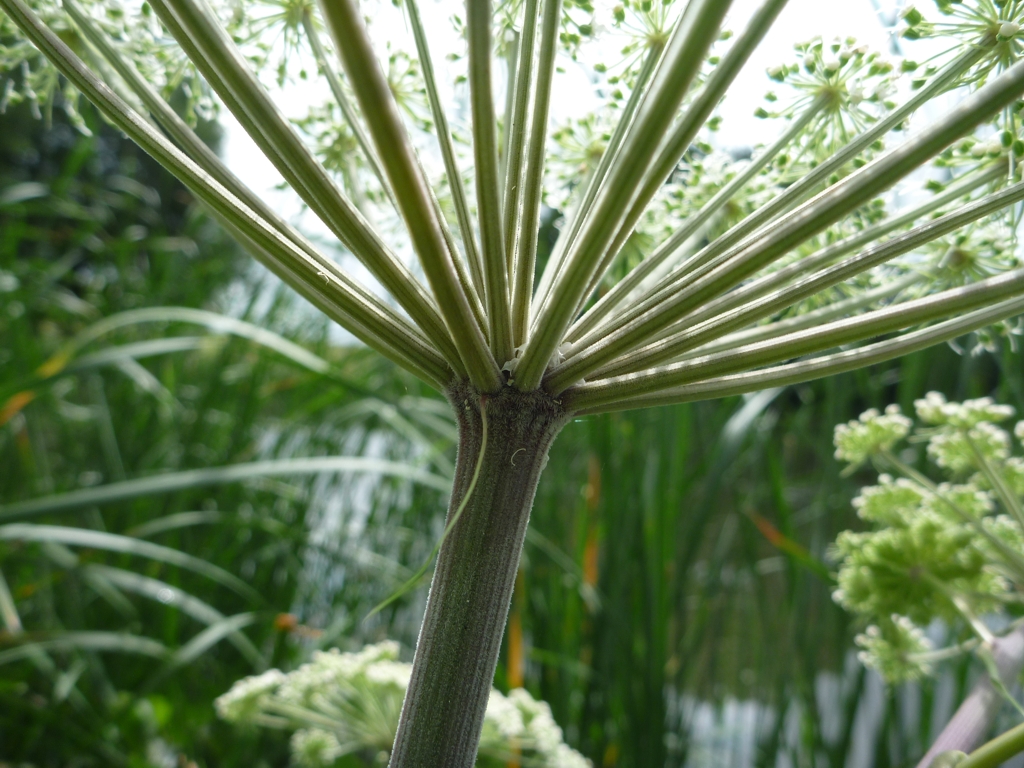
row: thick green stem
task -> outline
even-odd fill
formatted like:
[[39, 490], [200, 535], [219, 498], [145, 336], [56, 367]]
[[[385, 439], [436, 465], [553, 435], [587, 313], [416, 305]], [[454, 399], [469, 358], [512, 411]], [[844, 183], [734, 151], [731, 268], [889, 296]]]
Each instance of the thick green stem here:
[[615, 158], [603, 187], [605, 191], [595, 200], [593, 212], [585, 221], [554, 282], [547, 303], [538, 314], [534, 333], [527, 342], [516, 371], [516, 386], [525, 392], [537, 388], [552, 357], [563, 340], [565, 331], [575, 317], [576, 309], [604, 250], [610, 242], [663, 139], [671, 128], [674, 116], [699, 68], [732, 1], [696, 0], [688, 4], [666, 48], [665, 58], [620, 153]]
[[591, 331], [636, 288], [662, 264], [679, 256], [687, 241], [692, 237], [753, 178], [773, 161], [778, 154], [795, 139], [825, 106], [825, 99], [819, 96], [799, 117], [795, 118], [785, 132], [772, 144], [757, 154], [742, 171], [724, 186], [694, 214], [688, 217], [676, 231], [656, 248], [654, 252], [617, 283], [601, 298], [571, 327], [567, 337], [569, 341], [575, 342]]
[[498, 158], [498, 140], [491, 79], [492, 49], [492, 3], [488, 0], [469, 0], [466, 4], [466, 23], [468, 43], [469, 76], [477, 202], [485, 283], [485, 303], [490, 324], [489, 335], [490, 348], [500, 366], [513, 357], [510, 301], [508, 291], [508, 274], [502, 229], [501, 189]]
[[1024, 752], [1024, 725], [1020, 725], [1008, 731], [979, 748], [958, 765], [964, 768], [996, 768], [1010, 758]]
[[562, 5], [561, 0], [544, 0], [542, 7], [541, 38], [530, 130], [525, 160], [523, 201], [519, 225], [518, 255], [513, 276], [513, 297], [512, 310], [513, 340], [516, 347], [523, 345], [528, 336], [536, 263], [539, 222], [551, 89], [558, 49], [558, 36]]
[[459, 383], [447, 392], [459, 422], [459, 450], [449, 515], [459, 508], [479, 461], [482, 439], [481, 404], [486, 410], [488, 437], [473, 493], [441, 548], [419, 637], [412, 674], [390, 763], [391, 768], [471, 768], [474, 764], [488, 697], [490, 692], [530, 512], [538, 482], [551, 442], [570, 416], [558, 401], [540, 392], [522, 393], [507, 387], [494, 396], [482, 398], [472, 387]]
[[618, 153], [644, 97], [649, 82], [656, 70], [664, 50], [664, 41], [656, 40], [651, 42], [629, 98], [619, 117], [613, 133], [596, 167], [582, 185], [585, 190], [574, 211], [569, 213], [567, 226], [558, 239], [542, 274], [537, 292], [538, 306], [543, 308], [555, 278], [562, 268], [564, 256], [577, 237], [584, 220], [591, 209], [612, 162]]
[[404, 5], [408, 13], [415, 41], [428, 99], [435, 125], [435, 130], [444, 165], [466, 257], [476, 292], [482, 300], [485, 296], [485, 285], [480, 253], [478, 249], [462, 175], [456, 158], [451, 129], [439, 95], [426, 34], [415, 0], [408, 0]]

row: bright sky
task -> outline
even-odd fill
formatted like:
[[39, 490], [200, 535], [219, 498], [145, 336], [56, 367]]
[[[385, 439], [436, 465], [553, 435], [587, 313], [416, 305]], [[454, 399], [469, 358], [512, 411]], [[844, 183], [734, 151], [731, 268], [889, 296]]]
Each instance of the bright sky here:
[[[890, 54], [890, 43], [876, 7], [889, 17], [904, 0], [791, 0], [731, 88], [719, 111], [724, 119], [716, 141], [725, 148], [767, 143], [775, 137], [765, 134], [766, 123], [753, 117], [753, 110], [762, 103], [763, 94], [774, 86], [764, 73], [768, 67], [793, 60], [793, 45], [819, 35], [824, 39], [852, 36], [872, 49]], [[302, 206], [293, 192], [274, 189], [282, 179], [226, 111], [223, 117], [227, 134], [225, 146], [226, 161], [239, 176], [309, 234], [329, 236], [324, 226], [310, 214], [300, 215]], [[458, 0], [421, 0], [421, 12], [431, 40], [433, 57], [441, 84], [451, 96], [454, 71], [445, 59], [446, 53], [460, 47], [449, 20], [452, 14], [461, 13], [464, 4]], [[556, 121], [585, 113], [596, 105], [592, 85], [583, 68], [565, 60], [565, 72], [556, 76], [553, 98], [552, 118]], [[378, 50], [384, 50], [382, 35], [400, 39], [407, 30], [402, 13], [385, 0], [375, 6], [371, 31], [378, 40]], [[325, 96], [297, 83], [281, 95], [284, 112], [302, 116], [308, 103], [322, 103]], [[725, 26], [738, 33], [761, 0], [735, 0]], [[373, 279], [350, 258], [345, 265], [356, 278], [372, 285]], [[414, 52], [410, 36], [403, 48]], [[612, 5], [608, 0], [596, 0], [597, 6]], [[608, 58], [612, 62], [618, 57], [613, 53]], [[599, 12], [609, 13], [607, 8], [599, 8]]]
[[[872, 0], [791, 0], [734, 84], [720, 109], [724, 120], [718, 137], [723, 146], [742, 146], [769, 141], [772, 137], [763, 135], [765, 124], [751, 115], [772, 83], [765, 76], [766, 67], [793, 60], [792, 45], [819, 35], [827, 40], [852, 35], [873, 49], [888, 52], [889, 42]], [[272, 189], [281, 179], [240, 128], [225, 114], [227, 126], [226, 158], [229, 165], [253, 187], [278, 199], [290, 213], [299, 207]], [[556, 77], [553, 101], [553, 119], [560, 121], [571, 115], [583, 114], [595, 103], [590, 95], [592, 87], [583, 70], [568, 63], [565, 73]], [[451, 0], [421, 0], [422, 13], [434, 46], [433, 57], [441, 75], [445, 72], [444, 53], [457, 45], [448, 18], [461, 10], [462, 3]], [[742, 29], [746, 20], [759, 4], [759, 0], [736, 0], [726, 25], [735, 31]], [[289, 86], [284, 107], [287, 112], [301, 113], [311, 94], [307, 88]], [[396, 10], [394, 18], [374, 19], [374, 27], [394, 31], [396, 25], [404, 28], [404, 22]], [[891, 12], [899, 0], [876, 0], [885, 12]], [[381, 3], [381, 12], [390, 13], [390, 4]], [[441, 78], [445, 87], [450, 86], [451, 78]]]

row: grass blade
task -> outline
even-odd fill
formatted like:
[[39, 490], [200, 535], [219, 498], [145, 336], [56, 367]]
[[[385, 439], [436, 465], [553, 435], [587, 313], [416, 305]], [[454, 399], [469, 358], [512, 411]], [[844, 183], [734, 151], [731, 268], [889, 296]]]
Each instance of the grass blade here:
[[200, 632], [185, 644], [172, 652], [165, 663], [143, 687], [145, 689], [151, 688], [161, 680], [176, 670], [193, 662], [222, 640], [240, 634], [240, 630], [254, 623], [258, 617], [255, 613], [243, 613], [219, 619]]
[[443, 492], [450, 491], [450, 480], [421, 469], [404, 464], [373, 458], [343, 456], [268, 460], [210, 468], [171, 472], [0, 506], [0, 521], [18, 519], [87, 506], [113, 503], [155, 494], [162, 494], [262, 477], [315, 474], [325, 472], [351, 472], [374, 473], [409, 480]]
[[255, 602], [261, 602], [262, 598], [246, 583], [224, 570], [206, 561], [174, 549], [116, 534], [73, 527], [19, 523], [0, 525], [0, 541], [30, 541], [43, 544], [54, 543], [98, 549], [137, 556], [184, 568], [206, 577]]
[[[122, 590], [129, 591], [169, 607], [173, 607], [201, 623], [212, 626], [225, 619], [222, 613], [203, 601], [179, 588], [160, 580], [141, 575], [127, 570], [101, 565], [87, 565], [83, 569], [98, 574]], [[228, 634], [227, 638], [259, 672], [266, 668], [266, 660], [248, 637], [237, 628]]]
[[168, 656], [168, 650], [163, 644], [151, 639], [131, 634], [100, 631], [75, 631], [63, 633], [55, 637], [41, 637], [35, 634], [22, 634], [18, 639], [22, 644], [4, 651], [0, 651], [0, 665], [8, 664], [24, 659], [32, 658], [39, 651], [69, 651], [73, 650], [119, 652], [162, 658]]

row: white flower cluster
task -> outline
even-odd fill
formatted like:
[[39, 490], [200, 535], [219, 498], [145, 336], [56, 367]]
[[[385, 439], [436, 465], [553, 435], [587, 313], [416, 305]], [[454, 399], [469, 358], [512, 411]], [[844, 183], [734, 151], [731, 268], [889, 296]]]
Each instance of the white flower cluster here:
[[930, 391], [925, 398], [915, 401], [915, 408], [920, 419], [927, 424], [937, 427], [931, 434], [928, 447], [928, 456], [939, 466], [958, 474], [979, 469], [980, 457], [989, 462], [1003, 463], [1008, 459], [1010, 451], [1010, 437], [1008, 432], [994, 425], [1012, 417], [1016, 413], [1012, 407], [995, 403], [991, 398], [980, 398], [957, 403], [948, 402], [942, 394]]
[[924, 422], [931, 425], [947, 425], [964, 428], [972, 427], [982, 422], [999, 423], [1013, 416], [1015, 412], [1013, 407], [996, 403], [989, 397], [966, 400], [961, 403], [950, 402], [940, 393], [932, 391], [914, 403], [917, 416]]
[[261, 711], [264, 703], [280, 686], [286, 677], [280, 670], [273, 669], [259, 675], [245, 678], [235, 682], [229, 691], [216, 699], [215, 707], [219, 717], [232, 722], [243, 722], [251, 720]]
[[299, 730], [294, 733], [290, 741], [290, 746], [293, 762], [300, 768], [315, 768], [330, 765], [337, 759], [345, 754], [344, 749], [334, 734], [320, 729], [312, 728]]
[[525, 689], [513, 689], [506, 697], [496, 690], [492, 690], [485, 716], [484, 729], [481, 740], [480, 752], [506, 762], [509, 755], [509, 745], [516, 745], [530, 758], [526, 763], [562, 768], [587, 768], [591, 763], [564, 743], [562, 730], [553, 719], [549, 705], [543, 701], [536, 701]]
[[[836, 427], [837, 457], [857, 464], [875, 455], [903, 477], [881, 474], [876, 485], [865, 487], [852, 503], [861, 519], [870, 524], [870, 530], [841, 532], [831, 552], [839, 566], [834, 600], [861, 618], [868, 628], [856, 638], [862, 663], [877, 669], [891, 683], [931, 674], [930, 662], [965, 652], [963, 644], [934, 654], [922, 629], [937, 619], [945, 623], [957, 643], [968, 640], [978, 627], [978, 617], [1005, 612], [1006, 604], [1019, 602], [1024, 548], [1024, 457], [1012, 455], [1014, 445], [1009, 432], [996, 425], [1014, 416], [1014, 409], [984, 397], [955, 404], [934, 391], [914, 404], [922, 425], [910, 437], [911, 422], [891, 406], [884, 415], [869, 410], [857, 420]], [[911, 443], [927, 441], [927, 455], [942, 477], [933, 480], [891, 455], [877, 456], [908, 435]], [[1024, 426], [1016, 425], [1014, 435], [1024, 444]]]
[[923, 489], [905, 478], [894, 479], [890, 474], [880, 474], [878, 485], [865, 487], [852, 503], [859, 517], [868, 521], [888, 525], [906, 524], [917, 511], [927, 495]]
[[[301, 768], [326, 768], [345, 754], [361, 752], [374, 757], [391, 749], [402, 705], [411, 674], [411, 665], [398, 661], [398, 643], [387, 641], [367, 646], [355, 653], [343, 653], [336, 649], [314, 653], [312, 660], [288, 674], [275, 670], [239, 681], [215, 702], [219, 716], [232, 722], [295, 730], [290, 743], [293, 762]], [[534, 700], [526, 690], [516, 689], [506, 696], [492, 689], [485, 714], [480, 749], [481, 756], [504, 763], [518, 754], [526, 764], [540, 768], [587, 768], [591, 763], [564, 743], [562, 731], [553, 719], [548, 703]]]
[[894, 682], [918, 679], [931, 673], [931, 669], [925, 654], [932, 650], [932, 645], [922, 630], [906, 617], [895, 614], [882, 625], [870, 625], [866, 631], [855, 638], [855, 643], [863, 649], [858, 655], [859, 660], [867, 666], [877, 670], [885, 679]]
[[955, 473], [964, 473], [979, 468], [979, 454], [989, 461], [1003, 462], [1009, 456], [1010, 440], [1007, 432], [990, 423], [982, 422], [969, 429], [939, 432], [930, 439], [928, 447], [928, 455], [939, 466]]
[[853, 420], [836, 426], [834, 435], [835, 457], [852, 465], [859, 465], [878, 453], [887, 450], [909, 433], [913, 422], [901, 413], [899, 406], [890, 404], [882, 415], [877, 409], [870, 409], [861, 414], [858, 420]]

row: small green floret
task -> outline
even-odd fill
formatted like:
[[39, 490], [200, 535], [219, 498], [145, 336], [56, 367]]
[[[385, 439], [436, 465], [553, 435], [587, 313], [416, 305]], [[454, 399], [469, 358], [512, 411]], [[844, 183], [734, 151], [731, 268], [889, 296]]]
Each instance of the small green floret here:
[[1008, 433], [992, 424], [982, 422], [969, 429], [943, 431], [934, 435], [928, 443], [928, 455], [938, 466], [957, 474], [961, 474], [981, 469], [979, 456], [991, 462], [1001, 462], [1008, 458], [1010, 442]]
[[836, 458], [855, 466], [859, 465], [882, 452], [888, 450], [898, 441], [907, 436], [912, 425], [910, 419], [903, 415], [897, 405], [889, 405], [883, 414], [876, 409], [870, 409], [862, 413], [858, 419], [836, 427], [834, 438]]
[[923, 422], [933, 425], [948, 425], [967, 428], [972, 427], [982, 422], [1001, 423], [1015, 414], [1015, 409], [1011, 406], [996, 404], [990, 397], [967, 400], [962, 403], [949, 403], [940, 392], [928, 392], [925, 398], [916, 400], [914, 404], [918, 416]]
[[906, 617], [894, 615], [888, 621], [868, 627], [866, 631], [856, 637], [856, 644], [863, 649], [858, 656], [862, 663], [878, 671], [886, 680], [895, 683], [919, 679], [931, 674], [931, 667], [925, 656], [933, 647], [922, 630]]

